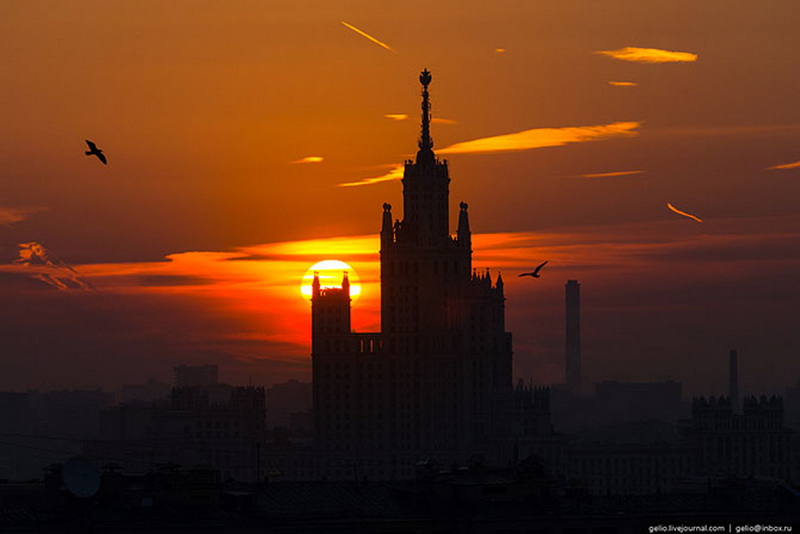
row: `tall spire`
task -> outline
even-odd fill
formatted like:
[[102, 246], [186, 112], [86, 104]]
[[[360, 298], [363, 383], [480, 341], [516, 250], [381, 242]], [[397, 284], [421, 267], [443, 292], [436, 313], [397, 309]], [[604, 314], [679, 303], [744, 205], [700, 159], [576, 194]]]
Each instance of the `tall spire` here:
[[343, 291], [349, 298], [350, 294], [350, 284], [348, 276], [348, 271], [344, 271], [343, 273], [342, 288]]
[[431, 73], [426, 69], [421, 72], [419, 79], [423, 87], [422, 92], [423, 101], [421, 106], [422, 110], [421, 135], [418, 145], [419, 149], [417, 156], [417, 163], [426, 162], [434, 162], [432, 147], [433, 147], [433, 141], [430, 135], [430, 104], [428, 88], [432, 78]]
[[457, 242], [460, 247], [471, 248], [471, 234], [469, 225], [468, 208], [468, 204], [464, 202], [461, 202], [458, 222], [457, 237]]

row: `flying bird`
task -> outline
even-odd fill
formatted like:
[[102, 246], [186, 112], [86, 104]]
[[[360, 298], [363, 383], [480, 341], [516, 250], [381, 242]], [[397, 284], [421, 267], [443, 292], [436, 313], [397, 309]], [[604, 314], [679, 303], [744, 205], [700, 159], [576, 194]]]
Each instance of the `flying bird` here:
[[544, 262], [537, 266], [533, 271], [524, 273], [518, 275], [518, 277], [529, 276], [533, 277], [534, 278], [538, 278], [540, 277], [539, 272], [548, 262], [549, 261], [544, 261]]
[[85, 155], [90, 156], [94, 155], [98, 157], [98, 158], [103, 164], [107, 164], [107, 160], [102, 150], [98, 148], [91, 140], [85, 140], [90, 150], [85, 152]]

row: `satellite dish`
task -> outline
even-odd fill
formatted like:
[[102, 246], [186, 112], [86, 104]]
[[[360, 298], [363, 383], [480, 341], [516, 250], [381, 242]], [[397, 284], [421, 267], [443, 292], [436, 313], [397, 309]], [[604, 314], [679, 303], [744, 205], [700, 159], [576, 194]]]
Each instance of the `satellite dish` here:
[[88, 458], [80, 456], [76, 456], [69, 459], [63, 466], [62, 478], [67, 489], [75, 496], [81, 498], [89, 498], [95, 495], [98, 491], [100, 487], [100, 473], [93, 463]]

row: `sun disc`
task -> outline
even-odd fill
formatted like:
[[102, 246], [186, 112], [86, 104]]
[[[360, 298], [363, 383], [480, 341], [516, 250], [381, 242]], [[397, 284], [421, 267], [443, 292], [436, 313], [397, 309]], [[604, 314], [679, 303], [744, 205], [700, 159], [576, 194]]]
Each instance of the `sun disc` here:
[[312, 298], [312, 286], [315, 272], [319, 275], [321, 288], [341, 287], [344, 272], [347, 272], [350, 285], [350, 294], [353, 302], [360, 296], [361, 290], [360, 278], [354, 269], [346, 263], [338, 260], [323, 260], [310, 267], [303, 276], [301, 282], [301, 295], [306, 299]]

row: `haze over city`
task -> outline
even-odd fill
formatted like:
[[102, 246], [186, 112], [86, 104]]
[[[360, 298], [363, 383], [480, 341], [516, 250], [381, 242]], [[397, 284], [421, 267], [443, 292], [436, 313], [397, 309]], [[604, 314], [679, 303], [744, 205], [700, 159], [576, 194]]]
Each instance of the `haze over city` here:
[[[310, 376], [310, 304], [299, 288], [310, 266], [330, 258], [347, 263], [361, 280], [361, 296], [352, 304], [355, 331], [380, 330], [378, 250], [382, 203], [400, 206], [402, 162], [412, 156], [419, 133], [419, 91], [413, 79], [424, 67], [435, 73], [432, 101], [434, 149], [450, 166], [451, 225], [454, 229], [459, 200], [470, 202], [475, 267], [504, 275], [507, 329], [514, 333], [514, 375], [541, 385], [564, 381], [564, 281], [581, 280], [582, 369], [587, 384], [603, 380], [679, 380], [687, 395], [725, 392], [728, 349], [738, 349], [743, 393], [776, 392], [798, 380], [800, 274], [800, 127], [797, 12], [794, 2], [619, 2], [598, 5], [575, 2], [357, 2], [288, 3], [235, 2], [223, 8], [215, 2], [4, 2], [0, 19], [5, 141], [0, 149], [0, 291], [4, 297], [0, 389], [11, 391], [99, 386], [110, 389], [154, 377], [168, 382], [173, 366], [215, 363], [228, 382], [269, 384]], [[108, 164], [86, 155], [88, 139], [102, 149]], [[540, 278], [517, 277], [547, 260]]]

